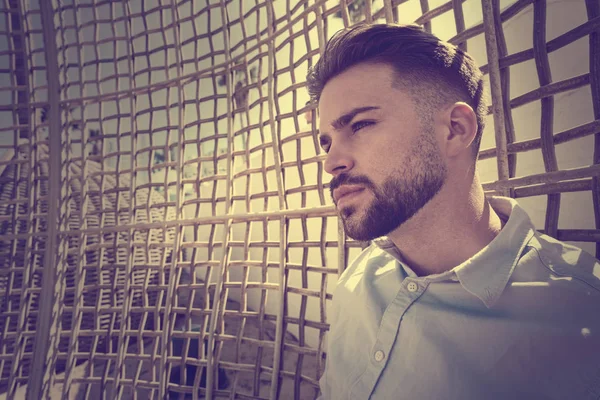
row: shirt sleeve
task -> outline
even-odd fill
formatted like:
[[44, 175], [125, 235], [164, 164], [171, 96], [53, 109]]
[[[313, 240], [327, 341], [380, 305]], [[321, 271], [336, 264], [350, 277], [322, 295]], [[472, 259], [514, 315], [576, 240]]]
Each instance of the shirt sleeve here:
[[[330, 324], [329, 330], [326, 335], [327, 335], [326, 355], [325, 368], [323, 373], [319, 380], [320, 393], [316, 400], [328, 400], [332, 399], [330, 375], [331, 375], [331, 369], [335, 362], [332, 350], [332, 342], [331, 338], [335, 335], [336, 322], [340, 317], [340, 309], [337, 301], [336, 300], [336, 291], [335, 289], [332, 301], [332, 308], [329, 320]], [[338, 280], [338, 286], [340, 283]]]
[[[330, 329], [327, 334], [328, 341], [327, 346], [325, 368], [323, 373], [319, 380], [320, 393], [316, 400], [327, 400], [331, 399], [331, 388], [328, 379], [329, 374], [329, 370], [332, 364], [332, 357], [330, 357], [331, 351], [330, 352], [331, 347], [329, 338], [331, 338], [332, 334], [333, 321], [336, 316], [332, 315], [332, 322], [330, 326]], [[335, 310], [335, 305], [333, 306], [334, 310]]]

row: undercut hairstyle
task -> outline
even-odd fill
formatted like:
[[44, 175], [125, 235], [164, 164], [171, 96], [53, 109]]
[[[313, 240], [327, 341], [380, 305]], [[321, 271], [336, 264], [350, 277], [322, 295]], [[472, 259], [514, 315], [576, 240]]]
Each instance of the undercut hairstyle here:
[[377, 24], [360, 24], [351, 28], [339, 31], [330, 39], [321, 58], [308, 72], [307, 79], [308, 91], [312, 102], [318, 102], [324, 87], [328, 81], [353, 66], [362, 63], [391, 65], [396, 73], [394, 87], [405, 90], [410, 94], [423, 124], [431, 123], [435, 112], [458, 101], [466, 102], [475, 111], [478, 127], [477, 132], [471, 145], [473, 150], [474, 158], [478, 155], [487, 109], [484, 98], [483, 76], [472, 57], [457, 47], [438, 38], [415, 25]]

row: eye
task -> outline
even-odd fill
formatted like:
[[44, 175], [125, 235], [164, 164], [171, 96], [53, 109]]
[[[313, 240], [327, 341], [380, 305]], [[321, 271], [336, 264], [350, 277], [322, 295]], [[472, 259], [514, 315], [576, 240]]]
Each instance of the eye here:
[[327, 153], [329, 152], [330, 142], [331, 141], [326, 138], [322, 137], [320, 139], [320, 146], [326, 154]]
[[352, 132], [355, 133], [359, 130], [366, 126], [368, 126], [374, 124], [374, 122], [372, 121], [360, 121], [353, 123], [351, 126]]

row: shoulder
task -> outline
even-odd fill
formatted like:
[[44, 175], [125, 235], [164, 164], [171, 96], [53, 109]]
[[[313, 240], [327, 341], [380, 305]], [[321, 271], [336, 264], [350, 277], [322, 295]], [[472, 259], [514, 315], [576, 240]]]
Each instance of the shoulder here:
[[579, 248], [536, 232], [529, 242], [514, 269], [500, 302], [516, 318], [537, 327], [542, 327], [560, 332], [570, 331], [580, 334], [591, 329], [594, 335], [600, 337], [600, 263], [592, 256]]
[[600, 339], [600, 263], [592, 256], [581, 249], [559, 241], [543, 234], [536, 233], [517, 264], [499, 303], [516, 320], [537, 332], [559, 337], [564, 335], [578, 337], [591, 335], [595, 340]]
[[350, 281], [355, 281], [362, 278], [362, 277], [368, 269], [376, 268], [380, 266], [384, 265], [394, 258], [384, 250], [383, 251], [382, 242], [375, 243], [373, 241], [369, 246], [364, 249], [348, 266], [340, 276], [338, 282], [338, 286], [342, 286]]
[[352, 261], [344, 272], [340, 275], [333, 293], [333, 299], [334, 313], [348, 313], [353, 314], [359, 309], [370, 309], [377, 308], [374, 302], [373, 296], [378, 297], [378, 293], [386, 289], [382, 287], [382, 281], [386, 281], [386, 285], [395, 285], [398, 279], [399, 274], [396, 272], [399, 264], [397, 260], [383, 248], [377, 244], [373, 243], [366, 248]]
[[562, 278], [564, 282], [570, 282], [570, 286], [574, 289], [578, 288], [591, 294], [600, 296], [600, 261], [585, 251], [575, 246], [560, 241], [544, 234], [536, 233], [530, 242], [529, 246], [534, 255], [539, 267], [547, 271], [550, 280], [559, 280]]
[[577, 247], [536, 232], [529, 242], [512, 275], [503, 301], [504, 309], [517, 322], [519, 334], [515, 336], [512, 346], [498, 362], [496, 374], [514, 377], [517, 385], [546, 393], [549, 398], [597, 398], [590, 395], [600, 393], [600, 362], [597, 356], [600, 351], [600, 262], [590, 254]]

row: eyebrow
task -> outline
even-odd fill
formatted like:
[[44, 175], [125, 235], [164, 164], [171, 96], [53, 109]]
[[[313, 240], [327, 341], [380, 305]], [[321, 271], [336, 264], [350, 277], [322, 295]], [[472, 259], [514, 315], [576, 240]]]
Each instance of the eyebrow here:
[[[367, 106], [363, 107], [359, 107], [355, 108], [348, 112], [344, 114], [332, 122], [331, 125], [335, 130], [341, 130], [351, 122], [354, 118], [358, 114], [377, 109], [380, 109], [380, 107], [374, 106]], [[321, 133], [320, 131], [319, 136], [321, 144], [323, 146], [323, 139], [330, 137], [327, 133]]]

